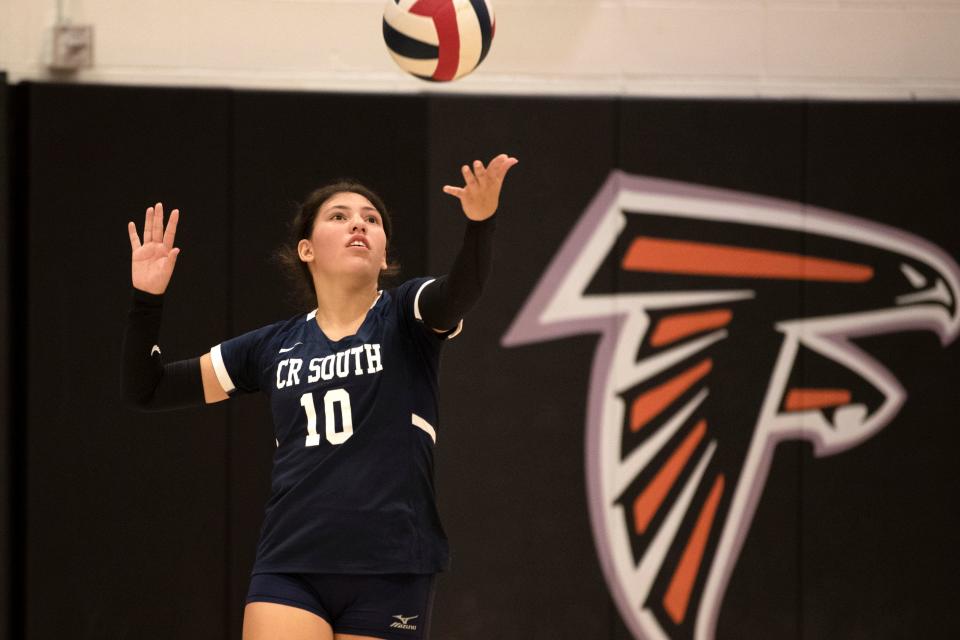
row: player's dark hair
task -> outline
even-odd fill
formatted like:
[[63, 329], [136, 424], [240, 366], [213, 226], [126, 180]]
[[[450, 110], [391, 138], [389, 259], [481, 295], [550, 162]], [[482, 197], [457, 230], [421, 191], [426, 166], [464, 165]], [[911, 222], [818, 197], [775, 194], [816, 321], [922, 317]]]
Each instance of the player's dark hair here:
[[392, 221], [389, 213], [381, 198], [366, 186], [352, 179], [341, 179], [313, 190], [302, 203], [298, 204], [296, 214], [289, 224], [288, 242], [276, 250], [274, 256], [285, 276], [289, 279], [295, 290], [293, 298], [296, 302], [310, 308], [314, 308], [317, 298], [308, 264], [300, 260], [297, 248], [300, 239], [310, 239], [316, 218], [323, 204], [333, 196], [340, 193], [356, 193], [366, 198], [376, 209], [381, 217], [387, 241], [387, 269], [380, 273], [380, 282], [399, 273], [400, 267], [390, 256], [390, 240], [392, 233]]

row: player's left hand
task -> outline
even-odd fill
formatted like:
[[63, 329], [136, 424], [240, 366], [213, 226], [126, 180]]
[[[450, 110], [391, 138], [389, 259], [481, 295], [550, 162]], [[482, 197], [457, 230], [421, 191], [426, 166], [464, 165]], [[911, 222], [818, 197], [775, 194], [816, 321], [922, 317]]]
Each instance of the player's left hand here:
[[497, 209], [501, 187], [506, 174], [511, 167], [518, 163], [517, 159], [504, 154], [500, 154], [491, 160], [486, 168], [480, 160], [474, 160], [472, 169], [467, 165], [463, 165], [461, 169], [465, 182], [464, 187], [458, 187], [446, 185], [442, 188], [444, 192], [459, 199], [465, 215], [470, 219], [476, 221], [482, 221], [492, 216]]

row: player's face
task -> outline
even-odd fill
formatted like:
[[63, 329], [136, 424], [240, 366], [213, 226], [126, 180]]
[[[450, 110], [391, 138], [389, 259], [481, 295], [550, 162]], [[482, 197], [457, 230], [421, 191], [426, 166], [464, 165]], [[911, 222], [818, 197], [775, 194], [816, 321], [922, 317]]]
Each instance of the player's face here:
[[343, 192], [334, 195], [322, 204], [315, 220], [309, 243], [301, 239], [300, 250], [301, 259], [314, 264], [310, 267], [328, 275], [351, 274], [364, 274], [376, 280], [381, 270], [386, 268], [386, 237], [380, 213], [365, 196], [350, 192]]

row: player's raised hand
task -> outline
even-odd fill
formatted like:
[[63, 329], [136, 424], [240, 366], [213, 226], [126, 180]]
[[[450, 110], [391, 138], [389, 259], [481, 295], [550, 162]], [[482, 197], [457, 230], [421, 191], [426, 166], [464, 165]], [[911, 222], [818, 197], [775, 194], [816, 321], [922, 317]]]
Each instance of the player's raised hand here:
[[469, 219], [477, 221], [485, 220], [494, 214], [498, 205], [501, 187], [505, 176], [511, 167], [518, 163], [517, 159], [504, 154], [500, 154], [491, 160], [488, 166], [484, 167], [483, 163], [478, 160], [474, 161], [472, 168], [465, 164], [461, 169], [465, 182], [464, 187], [458, 187], [447, 185], [442, 188], [444, 192], [459, 199], [461, 203], [464, 213]]
[[132, 283], [134, 288], [154, 294], [163, 294], [169, 283], [180, 249], [173, 246], [180, 212], [175, 208], [171, 213], [165, 230], [164, 228], [162, 203], [158, 203], [153, 207], [147, 207], [142, 244], [137, 234], [135, 223], [131, 221], [127, 225], [132, 251]]

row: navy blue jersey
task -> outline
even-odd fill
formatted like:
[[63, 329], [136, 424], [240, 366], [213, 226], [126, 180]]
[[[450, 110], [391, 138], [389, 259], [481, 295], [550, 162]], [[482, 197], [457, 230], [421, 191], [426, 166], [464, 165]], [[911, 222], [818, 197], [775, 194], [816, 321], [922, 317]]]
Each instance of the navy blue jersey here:
[[326, 338], [312, 312], [264, 327], [226, 341], [211, 350], [212, 361], [220, 383], [229, 394], [262, 391], [270, 397], [276, 439], [271, 488], [253, 572], [344, 573], [431, 573], [446, 569], [449, 559], [448, 544], [435, 507], [433, 479], [433, 450], [439, 425], [437, 373], [443, 341], [457, 333], [439, 334], [420, 321], [418, 296], [431, 279], [418, 278], [381, 293], [355, 334], [335, 341]]

